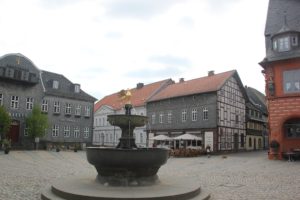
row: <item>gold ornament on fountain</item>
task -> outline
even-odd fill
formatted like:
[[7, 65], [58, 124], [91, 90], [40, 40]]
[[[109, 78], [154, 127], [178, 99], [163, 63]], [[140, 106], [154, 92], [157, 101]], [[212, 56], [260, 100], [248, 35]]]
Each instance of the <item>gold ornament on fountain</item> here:
[[124, 100], [126, 104], [131, 104], [131, 97], [132, 95], [130, 89], [126, 89], [128, 90], [121, 90], [119, 93], [119, 97], [122, 99], [120, 100]]

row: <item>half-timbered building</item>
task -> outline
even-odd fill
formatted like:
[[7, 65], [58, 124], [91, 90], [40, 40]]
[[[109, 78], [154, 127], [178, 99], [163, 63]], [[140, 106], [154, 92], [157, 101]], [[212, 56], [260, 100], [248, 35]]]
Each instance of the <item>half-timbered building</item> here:
[[[186, 81], [181, 78], [179, 82], [167, 86], [166, 88], [155, 95], [147, 101], [147, 114], [149, 121], [147, 128], [148, 133], [152, 133], [155, 135], [166, 135], [170, 137], [178, 136], [187, 133], [202, 137], [202, 147], [210, 146], [212, 151], [236, 151], [246, 149], [245, 140], [246, 136], [245, 127], [245, 104], [247, 96], [237, 71], [233, 70], [227, 72], [216, 74], [212, 71], [208, 72], [208, 76]], [[174, 148], [180, 147], [180, 141], [174, 144]]]

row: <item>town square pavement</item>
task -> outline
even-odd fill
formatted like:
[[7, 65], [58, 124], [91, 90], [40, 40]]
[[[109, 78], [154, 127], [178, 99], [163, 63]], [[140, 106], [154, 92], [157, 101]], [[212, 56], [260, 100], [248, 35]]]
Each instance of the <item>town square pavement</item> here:
[[[223, 155], [214, 155], [209, 158], [205, 156], [190, 158], [175, 158], [171, 157], [167, 162], [159, 171], [159, 176], [162, 182], [164, 177], [175, 176], [180, 179], [188, 179], [191, 181], [197, 181], [205, 192], [210, 192], [213, 200], [288, 200], [300, 200], [300, 161], [293, 162], [274, 160], [267, 160], [267, 151], [259, 151], [257, 152], [248, 152]], [[40, 199], [40, 195], [43, 190], [51, 185], [51, 182], [63, 178], [85, 175], [96, 175], [96, 171], [93, 166], [88, 163], [84, 151], [77, 152], [65, 151], [56, 152], [52, 151], [11, 151], [7, 156], [0, 150], [0, 200], [31, 200]]]

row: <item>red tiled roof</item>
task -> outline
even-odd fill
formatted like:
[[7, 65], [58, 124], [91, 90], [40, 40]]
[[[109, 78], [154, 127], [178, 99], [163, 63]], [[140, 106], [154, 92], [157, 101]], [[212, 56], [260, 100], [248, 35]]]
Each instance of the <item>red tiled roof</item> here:
[[169, 85], [164, 89], [149, 99], [149, 102], [175, 97], [185, 96], [194, 94], [210, 92], [216, 91], [220, 88], [221, 88], [225, 81], [229, 78], [235, 73], [236, 73], [236, 69], [231, 71], [225, 72], [195, 79], [190, 80], [177, 83]]
[[[130, 89], [131, 95], [131, 104], [135, 107], [141, 106], [145, 104], [146, 100], [149, 98], [163, 86], [169, 82], [171, 81], [171, 79], [167, 79], [161, 81], [145, 85], [142, 88], [138, 89], [136, 88]], [[106, 96], [95, 104], [94, 108], [94, 112], [95, 112], [102, 106], [106, 105], [111, 107], [115, 110], [118, 110], [125, 106], [126, 100], [121, 99], [119, 95], [119, 92]]]

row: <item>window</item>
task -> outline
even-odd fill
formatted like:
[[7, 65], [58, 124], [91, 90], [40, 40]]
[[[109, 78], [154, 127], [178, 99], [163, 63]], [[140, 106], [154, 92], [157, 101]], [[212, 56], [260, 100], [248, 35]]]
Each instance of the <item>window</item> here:
[[19, 105], [19, 97], [17, 96], [11, 96], [11, 108], [14, 109], [18, 109]]
[[185, 109], [183, 110], [182, 111], [182, 122], [186, 122], [187, 120], [187, 110]]
[[80, 85], [76, 84], [74, 89], [75, 91], [75, 93], [79, 93], [80, 91]]
[[198, 116], [197, 109], [195, 108], [193, 109], [192, 110], [192, 121], [197, 121], [197, 114]]
[[290, 38], [288, 37], [281, 37], [283, 38], [279, 38], [278, 41], [278, 51], [280, 52], [289, 51], [290, 49]]
[[208, 120], [208, 110], [205, 106], [205, 108], [203, 108], [203, 120]]
[[79, 127], [75, 127], [74, 130], [74, 138], [79, 138], [80, 136], [80, 132]]
[[299, 80], [300, 74], [300, 69], [295, 69], [297, 70], [288, 70], [283, 72], [283, 87], [284, 93], [300, 93], [300, 78]]
[[292, 45], [293, 46], [298, 46], [298, 37], [297, 36], [293, 36], [291, 37]]
[[156, 118], [155, 120], [156, 116], [154, 112], [151, 117], [152, 124], [155, 124], [155, 122]]
[[67, 115], [71, 115], [71, 104], [70, 103], [66, 103], [65, 110], [65, 114]]
[[161, 123], [162, 125], [163, 121], [163, 113], [160, 113], [159, 118], [159, 123]]
[[300, 119], [298, 118], [299, 119], [295, 118], [297, 119], [292, 119], [287, 121], [287, 122], [284, 123], [284, 130], [286, 137], [291, 138], [300, 138]]
[[172, 112], [168, 112], [167, 119], [168, 123], [172, 123]]
[[58, 89], [59, 87], [59, 82], [57, 80], [53, 80], [53, 89]]
[[52, 130], [52, 137], [58, 137], [59, 135], [59, 126], [57, 125], [53, 125]]
[[0, 106], [3, 105], [3, 94], [0, 94]]
[[85, 127], [84, 130], [84, 138], [88, 138], [89, 136], [89, 127]]
[[75, 116], [80, 116], [81, 114], [81, 105], [76, 105], [75, 112]]
[[86, 117], [90, 117], [90, 106], [85, 106], [85, 112], [84, 116]]
[[48, 112], [48, 101], [44, 99], [42, 101], [41, 111], [44, 112]]
[[64, 137], [70, 137], [70, 126], [65, 126], [64, 129]]
[[60, 102], [59, 101], [55, 101], [54, 104], [54, 113], [60, 113]]
[[273, 50], [277, 50], [277, 40], [274, 40], [273, 43]]
[[32, 110], [33, 106], [33, 101], [34, 101], [32, 97], [28, 97], [27, 99], [26, 97], [26, 109], [28, 110]]

